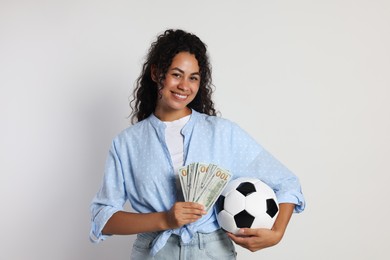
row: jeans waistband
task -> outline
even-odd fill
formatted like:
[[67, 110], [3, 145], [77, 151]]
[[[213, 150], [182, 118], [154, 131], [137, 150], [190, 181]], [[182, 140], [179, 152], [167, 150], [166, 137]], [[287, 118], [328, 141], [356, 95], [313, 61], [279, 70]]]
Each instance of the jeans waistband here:
[[[210, 233], [205, 233], [197, 232], [189, 243], [185, 243], [181, 241], [180, 236], [175, 234], [172, 234], [168, 240], [168, 242], [173, 243], [177, 243], [181, 245], [191, 246], [192, 245], [197, 245], [199, 244], [201, 246], [205, 243], [213, 241], [225, 239], [227, 237], [226, 233], [222, 230], [218, 229]], [[147, 241], [151, 244], [155, 238], [159, 235], [159, 232], [152, 232], [150, 233], [143, 233], [137, 234], [137, 239], [141, 239], [142, 240]]]

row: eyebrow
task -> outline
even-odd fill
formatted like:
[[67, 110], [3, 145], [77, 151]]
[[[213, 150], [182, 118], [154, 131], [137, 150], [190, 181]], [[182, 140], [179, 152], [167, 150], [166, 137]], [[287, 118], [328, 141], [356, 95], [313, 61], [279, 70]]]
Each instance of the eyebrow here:
[[[172, 70], [176, 70], [183, 74], [185, 73], [183, 70], [177, 67], [170, 69]], [[194, 72], [190, 74], [193, 75], [199, 75], [200, 77], [200, 73], [198, 72]]]

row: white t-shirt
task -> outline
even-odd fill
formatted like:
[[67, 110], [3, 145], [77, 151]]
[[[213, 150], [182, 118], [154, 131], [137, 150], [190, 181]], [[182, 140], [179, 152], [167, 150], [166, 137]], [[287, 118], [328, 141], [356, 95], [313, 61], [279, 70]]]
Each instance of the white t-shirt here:
[[180, 181], [177, 173], [179, 168], [183, 166], [184, 158], [184, 138], [181, 131], [184, 126], [190, 119], [190, 115], [184, 117], [174, 121], [168, 122], [164, 122], [167, 126], [165, 130], [165, 138], [168, 149], [172, 162], [176, 176], [176, 180], [177, 198], [179, 201], [183, 201], [184, 199], [182, 192]]
[[184, 117], [174, 121], [168, 122], [164, 122], [167, 126], [165, 130], [165, 138], [171, 158], [175, 172], [183, 165], [184, 158], [183, 157], [184, 154], [183, 149], [184, 136], [180, 133], [185, 124], [189, 121], [190, 117], [190, 115]]

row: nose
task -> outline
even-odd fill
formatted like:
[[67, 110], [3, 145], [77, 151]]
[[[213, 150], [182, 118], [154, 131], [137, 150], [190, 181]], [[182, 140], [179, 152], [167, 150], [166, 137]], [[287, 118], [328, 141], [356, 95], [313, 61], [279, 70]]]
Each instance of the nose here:
[[187, 91], [189, 88], [189, 83], [187, 79], [186, 78], [182, 78], [179, 83], [178, 85], [178, 89], [182, 90], [183, 91]]

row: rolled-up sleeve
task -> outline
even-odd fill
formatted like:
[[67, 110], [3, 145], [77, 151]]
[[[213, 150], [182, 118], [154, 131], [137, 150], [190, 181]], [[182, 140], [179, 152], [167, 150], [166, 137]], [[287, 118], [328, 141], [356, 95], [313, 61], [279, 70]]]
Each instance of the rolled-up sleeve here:
[[96, 243], [107, 238], [107, 235], [102, 235], [102, 230], [107, 222], [115, 212], [123, 210], [123, 206], [126, 201], [126, 194], [123, 175], [122, 165], [117, 153], [115, 146], [115, 142], [113, 142], [106, 162], [105, 171], [102, 185], [92, 202], [90, 207], [91, 215], [91, 223], [90, 240], [95, 243]]

